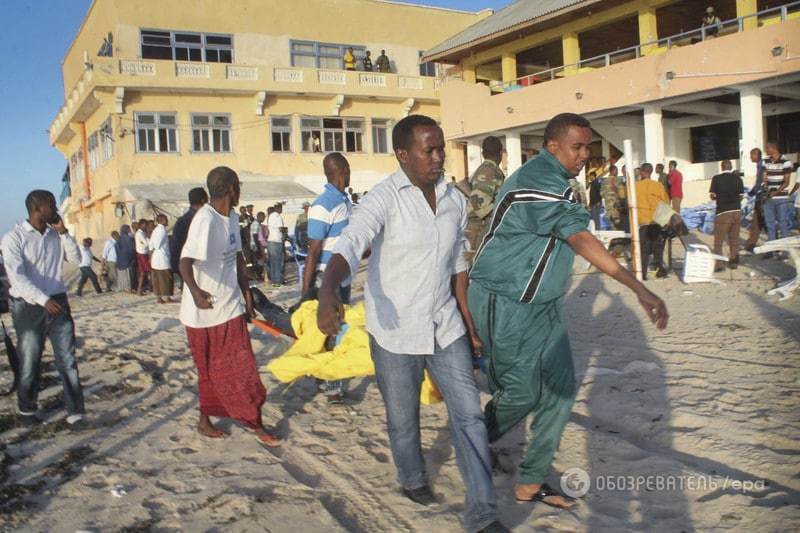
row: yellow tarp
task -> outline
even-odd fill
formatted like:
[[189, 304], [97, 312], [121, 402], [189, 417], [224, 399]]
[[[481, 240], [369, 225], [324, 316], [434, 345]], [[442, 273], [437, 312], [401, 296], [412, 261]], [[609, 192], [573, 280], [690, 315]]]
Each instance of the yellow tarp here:
[[[363, 303], [352, 306], [345, 306], [345, 321], [349, 328], [343, 336], [340, 344], [331, 351], [324, 351], [325, 335], [317, 328], [316, 317], [318, 303], [315, 299], [303, 303], [299, 309], [292, 314], [291, 321], [298, 340], [282, 355], [268, 363], [266, 368], [281, 382], [288, 383], [304, 376], [311, 376], [325, 380], [339, 380], [374, 375], [375, 371], [370, 352], [368, 333], [365, 328], [365, 309]], [[421, 403], [431, 404], [442, 400], [440, 394], [426, 370], [421, 392]]]

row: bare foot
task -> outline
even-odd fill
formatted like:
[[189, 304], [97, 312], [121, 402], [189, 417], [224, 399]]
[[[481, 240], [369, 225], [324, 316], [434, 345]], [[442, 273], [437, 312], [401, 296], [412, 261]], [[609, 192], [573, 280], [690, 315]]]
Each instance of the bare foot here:
[[542, 498], [538, 498], [537, 495], [543, 484], [527, 484], [525, 485], [517, 485], [515, 491], [517, 501], [523, 502], [530, 501], [541, 501], [551, 506], [563, 509], [571, 509], [575, 504], [575, 502], [559, 494], [554, 494], [546, 496]]
[[212, 424], [208, 416], [202, 416], [202, 414], [198, 422], [197, 429], [198, 433], [206, 437], [213, 438], [224, 438], [229, 434], [219, 429]]
[[167, 297], [166, 302], [167, 303], [175, 303], [177, 302], [170, 297]]
[[268, 432], [263, 428], [254, 429], [254, 433], [260, 442], [266, 447], [273, 448], [281, 446], [282, 441], [279, 437]]

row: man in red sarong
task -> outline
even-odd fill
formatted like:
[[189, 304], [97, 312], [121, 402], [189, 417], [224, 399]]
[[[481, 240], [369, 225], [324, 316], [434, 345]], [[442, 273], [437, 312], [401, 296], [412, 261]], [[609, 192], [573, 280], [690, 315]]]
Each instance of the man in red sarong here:
[[248, 429], [252, 431], [263, 445], [273, 447], [280, 445], [280, 439], [263, 428], [260, 409], [266, 398], [266, 391], [260, 379], [250, 341], [245, 314], [255, 317], [243, 256], [238, 216], [234, 209], [240, 198], [240, 184], [237, 174], [228, 167], [217, 167], [210, 171], [207, 178], [210, 202], [198, 210], [190, 226], [179, 264], [180, 273], [184, 281], [180, 319], [186, 328], [189, 345], [198, 371], [200, 406], [200, 417], [197, 428], [200, 434], [212, 438], [220, 438], [228, 435], [211, 424], [210, 416], [231, 418], [240, 422]]

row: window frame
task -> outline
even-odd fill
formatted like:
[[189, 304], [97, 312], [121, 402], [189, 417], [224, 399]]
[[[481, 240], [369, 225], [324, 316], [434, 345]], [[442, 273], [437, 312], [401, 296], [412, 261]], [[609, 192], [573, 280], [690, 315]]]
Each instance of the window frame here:
[[[336, 152], [351, 154], [361, 154], [366, 153], [364, 143], [365, 125], [366, 121], [364, 117], [318, 116], [309, 116], [303, 115], [300, 122], [301, 142], [301, 153], [320, 153], [325, 154]], [[316, 131], [320, 140], [320, 152], [307, 149], [307, 139], [313, 138]], [[358, 138], [354, 138], [356, 146], [360, 145], [360, 150], [348, 150], [348, 134], [357, 134]], [[326, 121], [341, 121], [341, 127], [326, 126]], [[318, 126], [302, 125], [305, 120], [318, 120]], [[361, 126], [355, 127], [347, 123], [359, 122]], [[310, 137], [303, 136], [308, 133]]]
[[[438, 73], [438, 63], [429, 61], [424, 63], [419, 63], [419, 73], [420, 77], [437, 77]], [[419, 51], [419, 59], [424, 55], [424, 51]]]
[[[176, 154], [180, 153], [180, 145], [179, 124], [177, 112], [161, 112], [143, 111], [134, 113], [134, 127], [135, 153], [140, 154]], [[169, 150], [169, 146], [167, 150], [161, 150], [161, 137], [159, 131], [160, 129], [169, 130], [174, 130], [175, 145], [174, 150]], [[153, 138], [154, 150], [140, 150], [140, 130], [154, 130]], [[153, 125], [140, 123], [140, 117], [150, 115], [154, 117]], [[174, 118], [174, 124], [161, 125], [161, 117], [170, 116]], [[167, 140], [169, 145], [169, 135], [167, 132]]]
[[102, 164], [114, 158], [114, 148], [113, 129], [111, 117], [108, 117], [103, 123], [98, 130], [100, 149], [100, 157]]
[[[235, 60], [234, 47], [234, 35], [230, 34], [160, 29], [140, 27], [139, 54], [142, 59], [165, 60], [195, 62], [234, 64]], [[155, 34], [169, 34], [170, 43], [168, 48], [171, 50], [170, 59], [155, 57], [145, 57], [143, 46], [167, 48], [164, 44], [144, 44], [145, 33]], [[200, 50], [200, 59], [177, 59], [177, 48], [192, 50]], [[220, 52], [230, 51], [230, 61], [208, 60], [208, 51], [215, 51], [220, 58]], [[192, 43], [176, 40], [176, 35], [198, 36], [200, 43]], [[230, 40], [230, 45], [216, 43], [208, 44], [208, 37], [217, 38], [226, 38]], [[162, 39], [166, 35], [161, 35]]]
[[[190, 118], [189, 122], [191, 133], [191, 139], [190, 153], [197, 154], [229, 154], [233, 153], [232, 127], [232, 118], [230, 113], [190, 113]], [[196, 149], [195, 144], [195, 131], [208, 132], [207, 136], [208, 150]], [[228, 123], [227, 126], [219, 126], [214, 123], [215, 117], [225, 117]], [[195, 118], [208, 117], [208, 125], [195, 125]], [[222, 132], [227, 132], [227, 138], [228, 150], [221, 149], [223, 137]], [[219, 137], [215, 140], [214, 130], [219, 130]]]
[[[270, 127], [270, 148], [272, 153], [293, 153], [292, 146], [293, 145], [292, 138], [292, 119], [291, 115], [271, 115], [269, 123]], [[283, 149], [277, 150], [275, 148], [275, 134], [279, 134], [281, 139], [281, 148]], [[288, 120], [288, 126], [276, 126], [274, 122], [277, 119]], [[288, 134], [288, 138], [284, 136]]]
[[[290, 39], [289, 47], [290, 55], [290, 66], [300, 68], [310, 68], [340, 70], [344, 70], [343, 58], [344, 54], [348, 48], [353, 48], [353, 53], [357, 66], [361, 63], [367, 49], [367, 47], [358, 45], [335, 43], [331, 43], [318, 41], [298, 40]], [[314, 58], [314, 67], [306, 67], [295, 64], [295, 56], [310, 57]], [[330, 59], [336, 59], [338, 63], [336, 68], [332, 68], [327, 66], [321, 66], [320, 61], [321, 58]], [[313, 45], [313, 52], [303, 51], [294, 51], [294, 45]], [[338, 48], [338, 54], [329, 53], [320, 51], [322, 47]]]
[[[392, 154], [391, 139], [391, 119], [373, 118], [371, 123], [373, 144], [372, 147], [372, 153], [377, 154]], [[384, 138], [383, 139], [386, 149], [384, 152], [377, 149], [377, 136], [375, 131], [382, 130]]]

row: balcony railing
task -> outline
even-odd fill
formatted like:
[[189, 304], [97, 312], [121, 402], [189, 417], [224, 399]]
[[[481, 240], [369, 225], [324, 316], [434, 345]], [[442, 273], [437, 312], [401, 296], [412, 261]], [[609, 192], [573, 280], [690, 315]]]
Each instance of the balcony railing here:
[[655, 50], [667, 50], [674, 47], [693, 44], [721, 36], [745, 31], [747, 20], [756, 19], [759, 26], [788, 21], [793, 16], [800, 16], [800, 0], [785, 5], [764, 10], [745, 16], [723, 21], [716, 25], [703, 27], [651, 41], [627, 48], [581, 60], [576, 63], [561, 66], [520, 77], [511, 82], [497, 82], [489, 85], [494, 94], [516, 90], [532, 85], [561, 78], [567, 75], [612, 65], [650, 54]]

